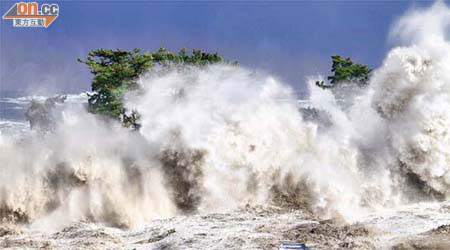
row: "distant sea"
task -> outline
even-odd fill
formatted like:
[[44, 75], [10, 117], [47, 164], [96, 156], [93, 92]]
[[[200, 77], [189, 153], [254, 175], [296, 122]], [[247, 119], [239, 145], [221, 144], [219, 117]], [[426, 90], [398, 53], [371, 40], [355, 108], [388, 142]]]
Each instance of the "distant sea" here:
[[[25, 112], [30, 106], [32, 100], [45, 101], [49, 97], [54, 96], [58, 94], [48, 96], [34, 95], [28, 95], [24, 92], [14, 91], [0, 91], [0, 134], [18, 134], [25, 133], [29, 131], [29, 126], [28, 122], [25, 117]], [[78, 94], [66, 94], [67, 98], [66, 102], [78, 103], [87, 101], [87, 97], [86, 93], [82, 93]]]

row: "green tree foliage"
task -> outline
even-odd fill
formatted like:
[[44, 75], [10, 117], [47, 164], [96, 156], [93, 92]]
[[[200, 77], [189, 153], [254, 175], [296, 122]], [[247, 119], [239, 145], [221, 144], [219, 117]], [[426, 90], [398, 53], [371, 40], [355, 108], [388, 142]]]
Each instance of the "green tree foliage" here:
[[331, 56], [332, 62], [332, 70], [331, 70], [334, 74], [331, 76], [326, 77], [328, 78], [330, 84], [326, 84], [322, 81], [317, 81], [316, 85], [323, 88], [330, 88], [335, 86], [340, 83], [344, 82], [355, 83], [360, 86], [364, 86], [368, 83], [369, 75], [372, 70], [366, 65], [359, 64], [355, 64], [350, 58], [344, 58], [339, 55]]
[[191, 54], [188, 54], [186, 49], [181, 49], [178, 54], [171, 53], [166, 48], [161, 48], [154, 52], [149, 52], [141, 53], [139, 49], [135, 49], [131, 51], [118, 49], [114, 50], [106, 49], [100, 49], [92, 50], [85, 61], [78, 59], [78, 62], [86, 64], [89, 68], [94, 77], [92, 84], [92, 94], [89, 95], [89, 111], [96, 114], [100, 114], [121, 121], [125, 127], [139, 128], [138, 120], [140, 115], [135, 111], [127, 112], [124, 106], [123, 97], [127, 91], [140, 89], [136, 82], [139, 76], [156, 66], [167, 68], [180, 65], [186, 65], [203, 66], [211, 64], [224, 62], [223, 58], [216, 53], [209, 53], [194, 49]]

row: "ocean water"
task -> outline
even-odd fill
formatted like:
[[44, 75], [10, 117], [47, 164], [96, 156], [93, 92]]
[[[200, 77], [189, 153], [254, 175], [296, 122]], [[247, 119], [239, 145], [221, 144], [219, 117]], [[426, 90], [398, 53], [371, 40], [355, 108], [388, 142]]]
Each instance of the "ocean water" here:
[[7, 91], [2, 91], [0, 97], [0, 132], [4, 134], [7, 133], [7, 134], [25, 132], [29, 126], [25, 118], [25, 113], [30, 104], [30, 98], [21, 96], [21, 93], [17, 92]]
[[31, 101], [33, 100], [41, 102], [44, 102], [47, 98], [59, 95], [67, 95], [66, 103], [72, 105], [80, 105], [87, 102], [87, 94], [84, 92], [77, 94], [64, 94], [64, 93], [47, 96], [37, 95], [28, 95], [24, 92], [18, 91], [0, 91], [0, 133], [4, 134], [15, 135], [30, 133], [30, 128], [29, 123], [26, 119], [25, 114], [27, 110], [31, 105]]

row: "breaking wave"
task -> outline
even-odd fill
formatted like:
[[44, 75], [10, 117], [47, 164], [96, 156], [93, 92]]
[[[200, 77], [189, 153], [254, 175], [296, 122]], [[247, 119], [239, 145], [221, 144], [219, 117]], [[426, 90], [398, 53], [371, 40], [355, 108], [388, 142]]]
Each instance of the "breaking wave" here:
[[368, 88], [360, 89], [343, 105], [330, 90], [314, 87], [315, 78], [308, 81], [310, 93], [309, 103], [315, 111], [308, 116], [308, 111], [299, 107], [297, 97], [289, 86], [273, 76], [235, 66], [217, 65], [199, 69], [193, 68], [142, 76], [139, 82], [144, 90], [143, 94], [130, 93], [125, 97], [128, 108], [137, 110], [141, 115], [142, 126], [139, 132], [130, 132], [119, 125], [108, 123], [87, 112], [82, 105], [67, 105], [58, 110], [56, 129], [45, 136], [30, 134], [20, 139], [0, 134], [0, 217], [4, 223], [30, 223], [44, 227], [62, 226], [70, 222], [83, 220], [100, 222], [117, 227], [131, 227], [153, 219], [183, 214], [233, 209], [248, 204], [269, 204], [279, 202], [307, 209], [320, 217], [341, 217], [349, 221], [378, 208], [425, 200], [448, 199], [450, 195], [450, 67], [450, 45], [447, 40], [450, 9], [443, 3], [439, 2], [427, 9], [413, 10], [398, 20], [390, 35], [403, 45], [390, 51], [381, 67], [375, 71]]

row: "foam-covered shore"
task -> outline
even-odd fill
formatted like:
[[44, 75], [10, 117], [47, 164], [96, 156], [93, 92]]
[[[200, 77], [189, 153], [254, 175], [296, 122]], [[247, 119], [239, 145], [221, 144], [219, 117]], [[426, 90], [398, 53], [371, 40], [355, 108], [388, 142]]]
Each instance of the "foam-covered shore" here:
[[181, 249], [275, 249], [282, 243], [287, 241], [304, 242], [316, 249], [341, 249], [349, 247], [356, 249], [372, 249], [374, 245], [369, 236], [371, 232], [360, 225], [346, 226], [328, 221], [322, 221], [312, 220], [311, 216], [299, 210], [292, 210], [276, 207], [249, 207], [228, 212], [174, 217], [169, 219], [155, 220], [142, 227], [128, 231], [88, 223], [78, 222], [53, 233], [34, 232], [30, 230], [19, 232], [11, 228], [0, 229], [1, 239], [0, 247], [15, 249], [37, 248], [44, 249]]
[[33, 227], [23, 227], [16, 225], [1, 225], [0, 230], [0, 247], [7, 249], [166, 249], [275, 249], [283, 242], [294, 242], [303, 243], [318, 250], [343, 249], [377, 249], [382, 250], [386, 249], [405, 250], [428, 249], [444, 250], [448, 248], [450, 233], [450, 217], [447, 212], [449, 205], [441, 204], [422, 204], [423, 209], [406, 208], [371, 215], [358, 222], [349, 224], [339, 220], [321, 220], [307, 211], [274, 205], [262, 206], [247, 206], [241, 209], [218, 213], [209, 213], [186, 216], [176, 216], [171, 218], [154, 220], [142, 226], [129, 230], [107, 227], [100, 224], [85, 222], [77, 222], [67, 225], [60, 229], [48, 231], [44, 230], [37, 225]]

